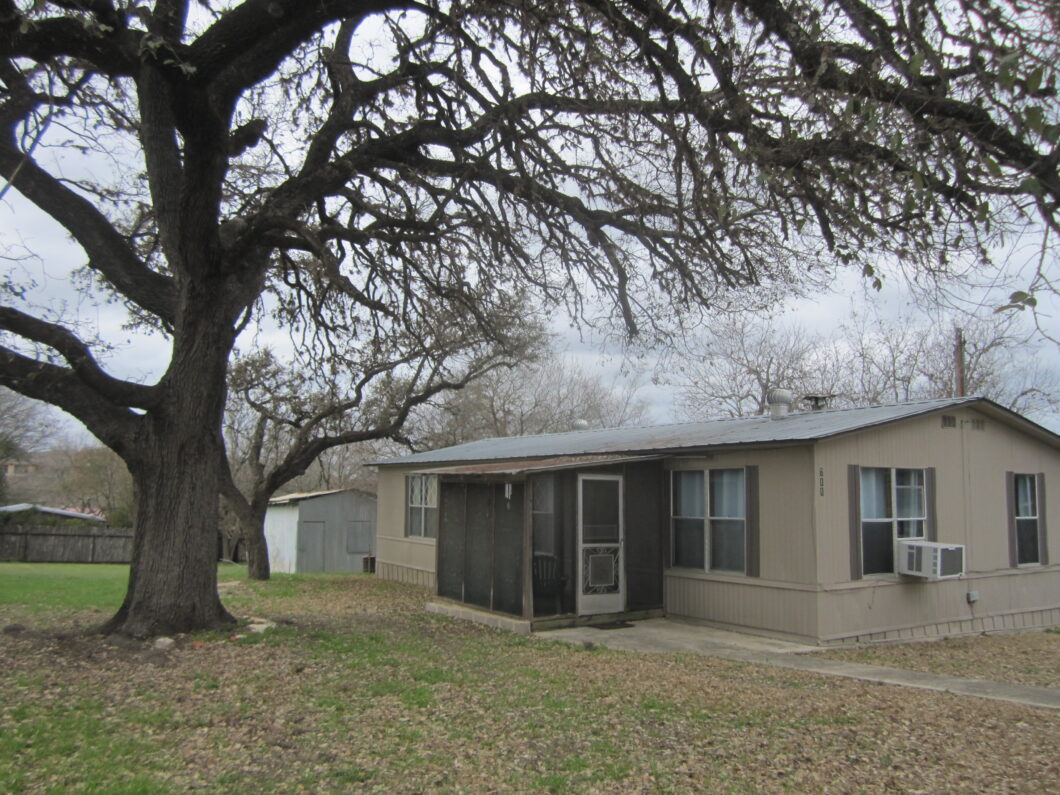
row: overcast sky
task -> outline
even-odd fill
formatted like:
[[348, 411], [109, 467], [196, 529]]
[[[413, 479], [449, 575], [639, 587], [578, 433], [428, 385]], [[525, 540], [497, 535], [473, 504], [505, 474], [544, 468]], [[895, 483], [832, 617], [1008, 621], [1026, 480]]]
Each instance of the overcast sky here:
[[[48, 306], [67, 322], [76, 321], [83, 334], [95, 331], [112, 349], [100, 356], [108, 371], [117, 377], [149, 383], [159, 378], [169, 360], [169, 342], [160, 335], [125, 329], [126, 316], [121, 306], [81, 292], [71, 281], [71, 273], [83, 263], [83, 255], [61, 228], [12, 190], [0, 202], [0, 242], [5, 256], [19, 258], [17, 262], [7, 261], [2, 267], [16, 272], [16, 281], [32, 280], [38, 286], [28, 295], [31, 303]], [[879, 293], [868, 289], [860, 277], [849, 272], [836, 281], [833, 292], [813, 300], [792, 301], [785, 308], [786, 318], [826, 337], [868, 301], [887, 316], [906, 312], [913, 298], [898, 278], [888, 279]], [[598, 336], [581, 338], [561, 320], [555, 325], [567, 358], [610, 381], [631, 365], [617, 346], [603, 344]], [[1037, 251], [1030, 241], [999, 258], [1009, 267], [1001, 285], [965, 292], [956, 298], [960, 304], [994, 306], [1003, 302], [1008, 293], [1029, 278], [1025, 265]], [[631, 366], [642, 368], [643, 385], [641, 396], [650, 404], [652, 422], [664, 423], [676, 420], [673, 389], [650, 383], [654, 362], [650, 355]], [[255, 340], [244, 334], [241, 345], [266, 344], [281, 352], [289, 343], [282, 329], [255, 329]], [[1050, 335], [1060, 339], [1060, 297], [1046, 296], [1041, 313]], [[1054, 344], [1041, 344], [1041, 353], [1053, 368], [1060, 368], [1060, 352]], [[1060, 416], [1038, 417], [1033, 418], [1060, 432]], [[87, 433], [72, 419], [67, 423], [68, 433], [84, 437]]]

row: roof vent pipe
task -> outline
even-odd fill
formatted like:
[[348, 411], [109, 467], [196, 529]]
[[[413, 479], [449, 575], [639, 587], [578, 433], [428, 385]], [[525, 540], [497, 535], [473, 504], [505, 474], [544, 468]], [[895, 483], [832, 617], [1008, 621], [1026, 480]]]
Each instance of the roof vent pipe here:
[[579, 431], [588, 430], [590, 426], [589, 422], [585, 419], [574, 419], [571, 424], [571, 429], [574, 431]]
[[785, 389], [775, 388], [768, 391], [766, 397], [769, 406], [770, 416], [771, 420], [777, 420], [785, 418], [790, 412], [794, 397], [792, 391]]

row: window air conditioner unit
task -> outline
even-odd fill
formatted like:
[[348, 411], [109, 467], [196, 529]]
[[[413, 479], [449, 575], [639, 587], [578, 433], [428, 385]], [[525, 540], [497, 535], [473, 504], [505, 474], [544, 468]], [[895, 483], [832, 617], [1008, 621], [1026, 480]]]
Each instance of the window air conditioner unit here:
[[902, 574], [930, 579], [943, 579], [959, 577], [964, 574], [964, 546], [919, 540], [904, 540], [899, 542], [898, 573]]

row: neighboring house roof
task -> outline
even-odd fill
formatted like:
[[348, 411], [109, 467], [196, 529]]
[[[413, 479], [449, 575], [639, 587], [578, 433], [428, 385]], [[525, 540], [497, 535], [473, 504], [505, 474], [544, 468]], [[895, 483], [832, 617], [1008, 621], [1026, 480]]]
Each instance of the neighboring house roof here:
[[898, 404], [791, 413], [779, 420], [764, 416], [731, 418], [658, 426], [587, 430], [519, 437], [492, 438], [426, 452], [376, 461], [377, 466], [446, 464], [575, 456], [660, 453], [679, 454], [705, 449], [745, 445], [772, 446], [807, 442], [866, 429], [937, 411], [972, 405], [986, 414], [1020, 429], [1059, 449], [1060, 436], [984, 397], [969, 397], [914, 401]]
[[0, 513], [6, 513], [35, 512], [73, 519], [101, 522], [106, 520], [99, 516], [70, 510], [54, 508], [28, 503], [23, 503], [6, 506], [0, 506]]
[[357, 492], [373, 498], [377, 495], [373, 493], [360, 488], [342, 488], [313, 492], [295, 493], [273, 497], [269, 501], [269, 505], [280, 505], [296, 503], [304, 500], [345, 492]]

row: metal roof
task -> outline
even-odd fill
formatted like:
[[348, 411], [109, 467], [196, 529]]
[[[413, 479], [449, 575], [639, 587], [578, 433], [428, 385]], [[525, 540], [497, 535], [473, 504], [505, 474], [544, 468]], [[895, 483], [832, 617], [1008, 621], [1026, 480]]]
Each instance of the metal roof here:
[[274, 497], [269, 500], [269, 505], [279, 505], [298, 502], [304, 500], [345, 492], [358, 492], [369, 496], [374, 497], [374, 493], [355, 487], [344, 488], [318, 491], [314, 492], [294, 493], [287, 494]]
[[65, 518], [89, 521], [102, 522], [106, 521], [103, 517], [71, 510], [54, 508], [34, 504], [25, 503], [5, 506], [0, 507], [0, 512], [5, 513], [18, 513], [31, 511]]
[[914, 401], [897, 404], [792, 413], [779, 420], [766, 416], [722, 419], [658, 426], [586, 430], [530, 436], [494, 438], [374, 462], [377, 466], [419, 465], [574, 456], [659, 453], [680, 454], [703, 449], [741, 445], [769, 446], [806, 442], [855, 431], [945, 409], [974, 404], [990, 415], [1030, 432], [1059, 448], [1060, 436], [985, 398], [969, 397]]
[[416, 470], [417, 474], [443, 474], [451, 476], [472, 475], [520, 475], [526, 473], [552, 471], [589, 466], [599, 466], [620, 464], [651, 459], [653, 456], [638, 455], [634, 456], [588, 455], [587, 456], [555, 457], [540, 459], [513, 461], [498, 461], [454, 466], [428, 467]]

